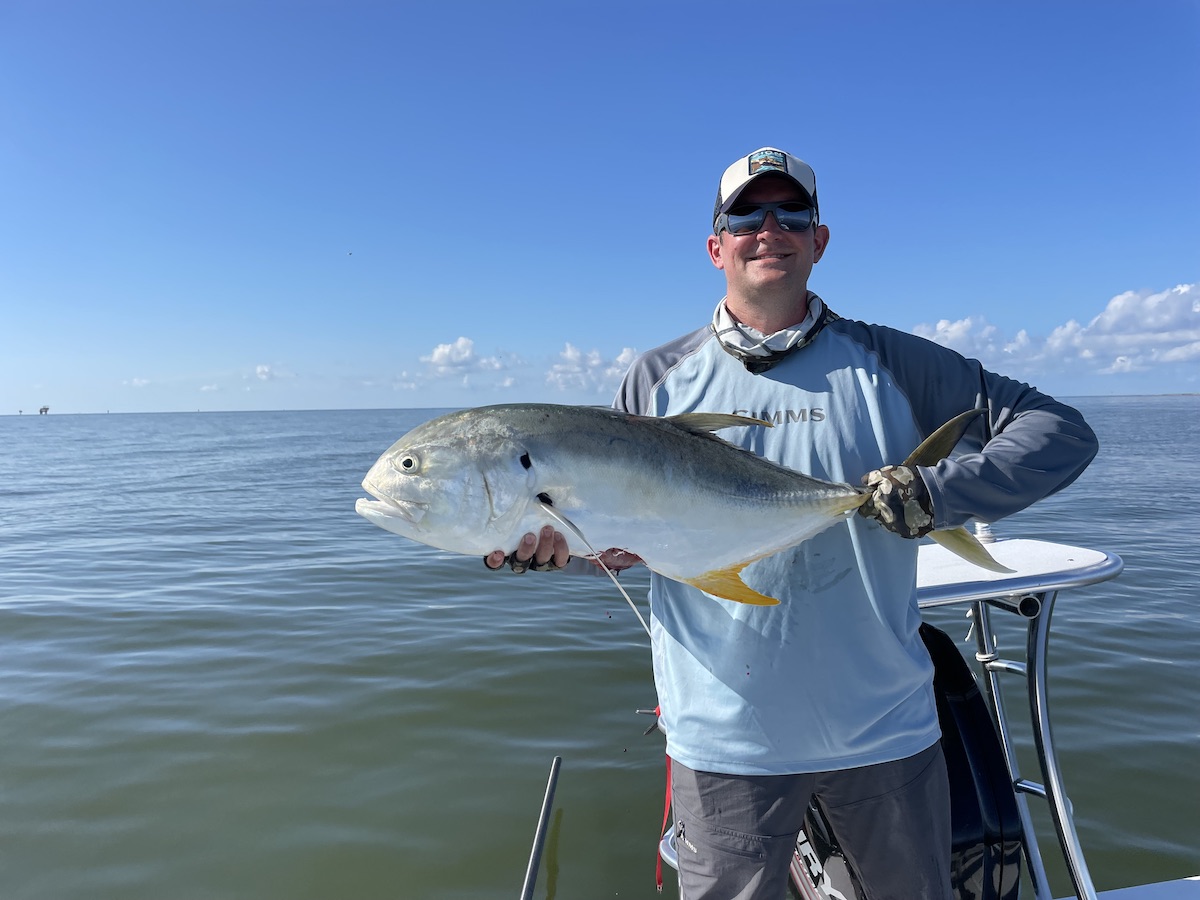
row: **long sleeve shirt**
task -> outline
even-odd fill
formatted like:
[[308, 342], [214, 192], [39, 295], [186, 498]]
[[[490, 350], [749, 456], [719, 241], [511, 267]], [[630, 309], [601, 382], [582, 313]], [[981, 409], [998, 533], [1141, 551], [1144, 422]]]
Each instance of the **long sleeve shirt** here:
[[[928, 747], [940, 737], [932, 690], [932, 666], [918, 633], [920, 615], [916, 600], [916, 542], [902, 539], [862, 516], [852, 516], [801, 544], [751, 564], [742, 575], [750, 586], [781, 600], [777, 607], [753, 607], [726, 601], [654, 574], [651, 583], [651, 624], [654, 672], [669, 755], [693, 769], [734, 774], [783, 774], [841, 769], [904, 758]], [[641, 356], [626, 375], [614, 405], [628, 412], [658, 416], [700, 411], [733, 413], [769, 420], [776, 426], [725, 430], [721, 436], [770, 460], [821, 479], [856, 483], [871, 469], [902, 462], [925, 437], [950, 418], [974, 407], [988, 410], [968, 429], [957, 454], [919, 472], [931, 494], [937, 527], [960, 525], [972, 517], [992, 522], [1066, 486], [1082, 472], [1098, 450], [1095, 436], [1078, 412], [1025, 384], [985, 370], [979, 362], [910, 334], [835, 316], [812, 294], [818, 312], [808, 333], [786, 357], [768, 369], [730, 354], [709, 325]]]

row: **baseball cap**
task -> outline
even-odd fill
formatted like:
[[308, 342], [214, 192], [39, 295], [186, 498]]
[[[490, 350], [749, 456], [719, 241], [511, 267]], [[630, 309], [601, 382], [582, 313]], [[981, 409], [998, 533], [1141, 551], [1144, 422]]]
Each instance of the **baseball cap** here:
[[814, 210], [818, 211], [816, 184], [814, 171], [807, 163], [781, 150], [765, 146], [736, 161], [725, 170], [720, 182], [713, 214], [714, 227], [719, 215], [729, 210], [744, 188], [759, 176], [770, 174], [781, 174], [787, 176], [806, 192]]

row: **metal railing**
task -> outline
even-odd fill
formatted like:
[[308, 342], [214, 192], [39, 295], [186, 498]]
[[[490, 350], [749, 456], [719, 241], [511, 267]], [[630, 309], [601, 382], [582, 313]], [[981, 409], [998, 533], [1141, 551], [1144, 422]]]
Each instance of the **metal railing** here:
[[[1082, 900], [1095, 900], [1096, 894], [1076, 830], [1054, 745], [1049, 713], [1047, 665], [1051, 620], [1058, 592], [1062, 589], [1097, 583], [1117, 576], [1123, 568], [1123, 561], [1117, 555], [1084, 550], [1089, 555], [1082, 565], [1073, 565], [1035, 575], [1020, 575], [987, 581], [950, 583], [917, 589], [922, 609], [969, 603], [977, 659], [983, 669], [985, 693], [1013, 785], [1024, 836], [1024, 853], [1036, 900], [1051, 900], [1052, 895], [1027, 799], [1030, 795], [1044, 798], [1048, 803], [1050, 816], [1075, 895]], [[1001, 679], [1014, 674], [1026, 681], [1026, 697], [1040, 781], [1031, 780], [1023, 776], [1010, 726]], [[992, 626], [992, 614], [997, 611], [1009, 613], [1025, 624], [1025, 660], [1004, 659], [1000, 654]], [[1043, 548], [1080, 549], [1031, 541], [1022, 543]]]

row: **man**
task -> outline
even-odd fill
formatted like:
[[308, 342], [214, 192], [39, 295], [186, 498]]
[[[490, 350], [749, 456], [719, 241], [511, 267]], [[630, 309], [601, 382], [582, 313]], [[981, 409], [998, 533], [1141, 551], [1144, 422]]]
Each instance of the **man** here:
[[[932, 664], [918, 634], [920, 616], [915, 597], [916, 541], [935, 527], [959, 526], [973, 516], [992, 522], [1066, 486], [1082, 472], [1097, 451], [1096, 437], [1076, 411], [1021, 383], [988, 372], [977, 362], [912, 335], [838, 317], [808, 287], [809, 275], [828, 247], [830, 229], [820, 222], [815, 175], [806, 163], [776, 148], [762, 148], [730, 165], [720, 181], [708, 254], [725, 275], [727, 291], [710, 324], [641, 356], [627, 373], [614, 406], [633, 413], [660, 416], [696, 411], [731, 412], [769, 420], [776, 426], [729, 429], [722, 436], [782, 465], [831, 481], [862, 479], [874, 490], [859, 515], [745, 570], [747, 584], [782, 601], [775, 607], [751, 607], [715, 598], [653, 574], [651, 604], [655, 681], [673, 774], [672, 793], [682, 896], [687, 900], [777, 900], [785, 895], [789, 859], [811, 797], [826, 813], [866, 898], [951, 898], [949, 799], [932, 688]], [[894, 466], [943, 422], [973, 407], [985, 409], [960, 444], [970, 451], [926, 469]], [[527, 535], [511, 559], [515, 568], [552, 568], [568, 562], [563, 537], [546, 528], [540, 536]], [[500, 551], [485, 560], [494, 569], [505, 561]]]

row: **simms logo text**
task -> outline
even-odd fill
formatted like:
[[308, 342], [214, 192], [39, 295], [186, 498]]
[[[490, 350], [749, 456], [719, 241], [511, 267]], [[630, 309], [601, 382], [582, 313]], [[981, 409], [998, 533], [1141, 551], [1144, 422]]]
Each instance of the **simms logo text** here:
[[809, 422], [820, 422], [825, 420], [826, 416], [824, 410], [820, 408], [811, 408], [798, 410], [788, 409], [771, 411], [767, 410], [760, 411], [741, 409], [737, 409], [732, 412], [736, 415], [761, 419], [776, 425]]

